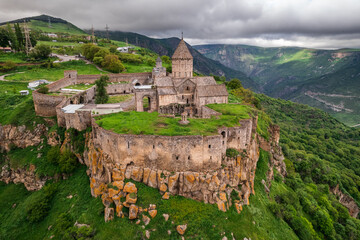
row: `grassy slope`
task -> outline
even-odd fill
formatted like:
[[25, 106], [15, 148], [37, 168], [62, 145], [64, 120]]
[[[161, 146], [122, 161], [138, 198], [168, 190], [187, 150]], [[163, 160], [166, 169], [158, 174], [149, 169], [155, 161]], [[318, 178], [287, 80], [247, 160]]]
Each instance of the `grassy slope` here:
[[6, 80], [21, 81], [31, 81], [39, 79], [45, 79], [51, 81], [55, 81], [63, 78], [65, 70], [77, 70], [79, 74], [99, 74], [103, 73], [94, 66], [90, 64], [87, 64], [83, 61], [72, 61], [56, 64], [54, 68], [46, 68], [38, 66], [29, 68], [26, 72], [12, 75], [5, 77]]
[[[186, 239], [195, 239], [200, 236], [204, 239], [218, 239], [224, 231], [229, 239], [232, 232], [237, 240], [246, 237], [256, 239], [298, 239], [292, 231], [283, 221], [275, 217], [268, 209], [268, 200], [261, 182], [267, 170], [267, 159], [265, 153], [258, 163], [258, 169], [255, 186], [256, 195], [251, 197], [251, 206], [245, 206], [242, 214], [237, 214], [233, 207], [226, 213], [219, 211], [215, 205], [206, 204], [178, 196], [172, 197], [168, 200], [162, 200], [158, 190], [146, 186], [140, 183], [136, 183], [138, 190], [138, 204], [147, 208], [150, 203], [157, 204], [158, 214], [145, 229], [157, 229], [151, 233], [151, 239], [168, 239], [167, 230], [172, 230], [171, 239], [180, 239], [175, 229], [176, 225], [185, 223], [189, 224], [185, 235]], [[48, 230], [49, 226], [54, 224], [58, 216], [64, 212], [68, 212], [72, 217], [74, 222], [90, 224], [96, 231], [95, 239], [141, 239], [145, 231], [133, 221], [117, 218], [108, 224], [103, 221], [103, 206], [100, 199], [91, 197], [90, 193], [89, 180], [85, 172], [86, 167], [81, 167], [67, 180], [61, 180], [58, 184], [58, 189], [52, 202], [50, 212], [44, 220], [38, 223], [32, 224], [27, 221], [25, 212], [26, 206], [41, 192], [27, 192], [23, 185], [8, 184], [0, 183], [0, 218], [8, 221], [0, 221], [0, 238], [11, 239], [40, 239], [47, 238], [54, 234], [52, 229]], [[162, 216], [163, 212], [170, 214], [170, 220], [166, 223]], [[74, 197], [70, 199], [66, 197], [70, 195]], [[17, 207], [12, 207], [15, 202]]]
[[41, 21], [37, 20], [31, 20], [30, 24], [28, 24], [28, 27], [31, 29], [36, 30], [40, 30], [44, 32], [51, 33], [65, 33], [73, 35], [87, 35], [84, 31], [69, 23], [51, 23], [51, 28], [49, 27], [48, 22]]

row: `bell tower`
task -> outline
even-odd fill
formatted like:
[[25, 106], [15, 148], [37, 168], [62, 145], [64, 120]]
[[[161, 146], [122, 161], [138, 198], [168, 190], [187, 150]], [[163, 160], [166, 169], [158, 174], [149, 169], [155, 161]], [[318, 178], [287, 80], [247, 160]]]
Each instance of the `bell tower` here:
[[172, 76], [175, 78], [182, 78], [193, 77], [193, 57], [190, 52], [185, 42], [182, 36], [182, 38], [179, 44], [172, 57]]

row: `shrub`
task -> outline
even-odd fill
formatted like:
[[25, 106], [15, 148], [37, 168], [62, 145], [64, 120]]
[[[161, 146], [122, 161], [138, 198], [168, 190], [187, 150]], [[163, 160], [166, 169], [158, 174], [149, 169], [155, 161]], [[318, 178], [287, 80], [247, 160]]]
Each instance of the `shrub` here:
[[47, 158], [48, 162], [56, 164], [58, 164], [59, 160], [61, 154], [59, 146], [55, 146], [53, 147], [49, 150], [47, 154]]
[[230, 89], [234, 89], [241, 88], [242, 86], [241, 81], [239, 79], [233, 78], [235, 79], [231, 79], [227, 84], [227, 85]]
[[76, 157], [70, 150], [66, 149], [67, 150], [63, 151], [59, 159], [59, 165], [61, 172], [67, 173], [71, 173], [76, 167], [77, 163]]
[[35, 47], [31, 53], [31, 57], [37, 59], [45, 59], [49, 58], [50, 53], [51, 55], [51, 50], [50, 46], [45, 45], [41, 44], [36, 46]]
[[52, 184], [44, 186], [43, 190], [37, 195], [32, 200], [26, 208], [26, 212], [28, 220], [31, 222], [38, 222], [45, 218], [48, 214], [51, 205], [51, 201], [56, 191], [56, 186], [58, 185]]
[[50, 91], [49, 90], [47, 86], [43, 86], [39, 88], [38, 91], [39, 93], [46, 94]]
[[119, 73], [125, 69], [125, 68], [120, 61], [117, 55], [106, 55], [102, 63], [102, 66], [107, 70], [114, 73]]
[[64, 235], [64, 234], [68, 229], [72, 227], [73, 223], [73, 221], [69, 213], [61, 213], [57, 218], [53, 228], [55, 233], [61, 236]]
[[232, 158], [233, 158], [239, 155], [239, 153], [236, 149], [232, 148], [228, 148], [226, 151], [226, 156]]
[[101, 57], [94, 57], [93, 61], [96, 65], [100, 65], [101, 66], [104, 59]]
[[16, 64], [12, 61], [6, 61], [3, 67], [2, 66], [2, 71], [5, 72], [6, 72], [16, 69]]

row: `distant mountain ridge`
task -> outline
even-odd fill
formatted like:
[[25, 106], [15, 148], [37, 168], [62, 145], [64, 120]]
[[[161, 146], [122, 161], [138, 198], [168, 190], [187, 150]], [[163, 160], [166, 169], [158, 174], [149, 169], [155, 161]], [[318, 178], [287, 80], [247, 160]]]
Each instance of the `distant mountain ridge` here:
[[258, 84], [260, 91], [272, 97], [277, 97], [307, 104], [324, 110], [330, 113], [338, 119], [352, 126], [360, 123], [360, 99], [356, 98], [360, 96], [360, 49], [323, 50], [294, 47], [282, 47], [264, 48], [255, 46], [215, 44], [216, 45], [202, 45], [194, 46], [200, 53], [231, 68], [245, 73]]

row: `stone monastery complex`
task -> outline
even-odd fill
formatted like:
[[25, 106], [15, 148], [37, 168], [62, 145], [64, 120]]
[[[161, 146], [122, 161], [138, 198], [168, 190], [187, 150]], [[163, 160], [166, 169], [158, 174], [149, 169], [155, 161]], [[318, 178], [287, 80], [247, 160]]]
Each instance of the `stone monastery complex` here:
[[[78, 75], [76, 71], [64, 71], [64, 78], [48, 85], [50, 95], [34, 91], [33, 96], [36, 114], [42, 116], [57, 116], [58, 125], [67, 128], [74, 128], [81, 131], [91, 127], [92, 131], [86, 134], [86, 148], [82, 160], [89, 168], [89, 173], [92, 196], [102, 196], [106, 208], [105, 215], [115, 211], [109, 208], [111, 202], [116, 202], [116, 215], [121, 216], [121, 207], [112, 190], [107, 188], [107, 184], [119, 185], [125, 178], [135, 180], [159, 189], [165, 199], [170, 195], [180, 195], [208, 203], [217, 203], [220, 210], [226, 211], [232, 203], [228, 200], [233, 190], [237, 192], [240, 200], [236, 200], [236, 209], [240, 212], [243, 204], [248, 204], [250, 194], [254, 192], [254, 180], [260, 145], [264, 149], [272, 153], [271, 164], [276, 164], [279, 172], [283, 172], [285, 167], [282, 161], [283, 157], [279, 145], [279, 129], [275, 127], [270, 130], [272, 138], [267, 141], [257, 134], [257, 116], [252, 116], [240, 121], [237, 127], [220, 127], [217, 134], [206, 136], [197, 135], [179, 136], [143, 135], [119, 134], [103, 128], [96, 123], [94, 116], [130, 110], [156, 112], [161, 116], [168, 117], [179, 115], [183, 116], [179, 124], [188, 124], [187, 118], [210, 118], [221, 114], [205, 105], [214, 103], [223, 104], [228, 102], [228, 93], [224, 84], [218, 85], [212, 76], [203, 77], [193, 76], [193, 57], [182, 39], [172, 57], [172, 73], [167, 73], [159, 57], [153, 71], [148, 73], [108, 74], [110, 83], [106, 89], [109, 95], [133, 94], [132, 100], [114, 104], [94, 104], [95, 94], [95, 85], [84, 91], [69, 94], [69, 86], [79, 84], [93, 84], [102, 75]], [[235, 158], [226, 157], [226, 153], [229, 148], [235, 149], [242, 155]], [[146, 99], [148, 104], [143, 104]]]

